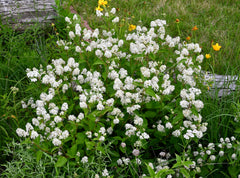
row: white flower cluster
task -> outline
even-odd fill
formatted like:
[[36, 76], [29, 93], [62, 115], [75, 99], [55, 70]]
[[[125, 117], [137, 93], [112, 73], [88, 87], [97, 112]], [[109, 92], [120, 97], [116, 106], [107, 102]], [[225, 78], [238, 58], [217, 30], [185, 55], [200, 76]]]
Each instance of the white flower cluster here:
[[231, 138], [226, 137], [224, 140], [224, 138], [220, 138], [220, 143], [208, 143], [208, 145], [204, 147], [200, 142], [198, 145], [197, 150], [192, 150], [191, 146], [189, 146], [185, 156], [186, 156], [187, 160], [190, 160], [194, 163], [189, 167], [193, 169], [194, 169], [198, 172], [202, 171], [201, 170], [201, 167], [210, 162], [213, 163], [218, 163], [218, 160], [225, 156], [225, 154], [230, 156], [233, 162], [239, 159], [237, 156], [237, 146], [233, 146], [234, 144], [239, 145], [237, 144], [236, 143], [236, 139], [233, 135]]
[[157, 53], [159, 49], [159, 44], [155, 41], [153, 40], [157, 38], [164, 39], [165, 34], [165, 30], [164, 26], [166, 25], [166, 21], [164, 20], [157, 19], [157, 20], [151, 22], [151, 27], [148, 31], [146, 27], [142, 27], [138, 26], [136, 28], [136, 33], [131, 33], [126, 36], [126, 40], [131, 41], [132, 41], [130, 44], [130, 52], [133, 54], [144, 54], [146, 55], [152, 53]]
[[[201, 90], [197, 88], [196, 76], [200, 74], [200, 65], [204, 55], [200, 55], [201, 49], [198, 44], [180, 44], [180, 37], [173, 38], [165, 33], [166, 21], [160, 19], [151, 22], [149, 30], [145, 27], [137, 26], [135, 31], [125, 35], [123, 40], [117, 38], [114, 30], [108, 31], [82, 29], [78, 22], [78, 18], [75, 14], [72, 20], [66, 16], [65, 20], [69, 26], [68, 37], [69, 41], [63, 40], [57, 41], [57, 45], [60, 49], [72, 51], [73, 56], [88, 56], [95, 55], [94, 60], [86, 58], [85, 65], [81, 65], [81, 59], [69, 57], [67, 61], [61, 59], [53, 59], [51, 64], [47, 65], [46, 69], [40, 68], [27, 69], [27, 75], [31, 82], [38, 82], [48, 87], [35, 102], [32, 98], [26, 103], [22, 101], [23, 108], [30, 106], [36, 111], [36, 117], [32, 119], [32, 124], [28, 123], [25, 130], [18, 128], [16, 132], [21, 137], [29, 137], [33, 139], [40, 137], [42, 141], [51, 141], [54, 146], [61, 146], [71, 133], [71, 129], [66, 131], [64, 125], [71, 123], [80, 131], [84, 133], [86, 138], [92, 142], [107, 142], [110, 135], [117, 135], [120, 128], [125, 128], [123, 134], [125, 139], [134, 139], [134, 147], [132, 151], [133, 158], [132, 162], [140, 165], [142, 161], [138, 158], [144, 143], [148, 141], [153, 134], [147, 131], [155, 129], [163, 135], [167, 133], [176, 137], [184, 136], [183, 139], [202, 138], [207, 129], [207, 124], [202, 122], [201, 110], [204, 106], [203, 102], [197, 98], [201, 94]], [[167, 101], [162, 107], [169, 105], [173, 106], [166, 114], [158, 116], [159, 110], [154, 110], [157, 114], [154, 119], [145, 113], [145, 104], [161, 104], [162, 101]], [[165, 152], [161, 152], [155, 168], [150, 164], [156, 173], [164, 168], [168, 169], [168, 160], [171, 155]], [[175, 49], [175, 59], [151, 59], [150, 55], [161, 56], [159, 51], [161, 47]], [[212, 161], [216, 160], [216, 155], [211, 154], [217, 146], [210, 144], [205, 152]], [[121, 157], [116, 161], [119, 166], [131, 164], [130, 158]], [[176, 124], [175, 119], [178, 113], [174, 113], [175, 107], [182, 112], [181, 124]], [[88, 163], [88, 157], [84, 156], [80, 161], [84, 164]], [[126, 149], [128, 142], [121, 142], [121, 148]], [[108, 170], [104, 169], [101, 176], [109, 176]], [[116, 9], [114, 8], [105, 17], [116, 13]], [[111, 22], [116, 23], [120, 21], [119, 17], [115, 17]], [[198, 55], [195, 60], [190, 56], [191, 52]], [[227, 149], [233, 146], [225, 139], [226, 144]], [[153, 124], [153, 129], [146, 129], [149, 123]], [[102, 16], [103, 12], [96, 10], [97, 15]], [[167, 67], [168, 63], [172, 63], [171, 69]], [[223, 149], [218, 155], [224, 155]], [[97, 63], [90, 64], [90, 60]], [[196, 151], [194, 155], [200, 155]], [[124, 62], [129, 64], [123, 66]], [[231, 156], [235, 159], [236, 155]]]

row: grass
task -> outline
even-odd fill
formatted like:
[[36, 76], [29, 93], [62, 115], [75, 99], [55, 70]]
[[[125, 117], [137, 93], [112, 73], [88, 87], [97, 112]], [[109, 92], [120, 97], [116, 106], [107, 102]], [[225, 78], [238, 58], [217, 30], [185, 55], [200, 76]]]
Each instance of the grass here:
[[[164, 0], [125, 0], [121, 1], [111, 1], [111, 6], [118, 8], [119, 17], [128, 18], [129, 23], [138, 24], [140, 20], [142, 25], [148, 26], [153, 19], [166, 19], [169, 26], [168, 29], [168, 33], [173, 36], [179, 35], [176, 26], [176, 19], [180, 20], [179, 26], [181, 31], [181, 38], [184, 39], [188, 36], [192, 36], [192, 40], [199, 43], [202, 47], [203, 54], [211, 54], [212, 58], [205, 60], [203, 65], [205, 70], [212, 70], [216, 73], [221, 74], [238, 74], [238, 70], [240, 67], [240, 48], [238, 47], [240, 44], [240, 38], [239, 34], [240, 24], [239, 25], [240, 17], [240, 2], [236, 0], [219, 0], [215, 1], [201, 0], [188, 1], [184, 2], [179, 0], [172, 0], [168, 1]], [[90, 1], [84, 0], [80, 1], [76, 0], [71, 0], [68, 5], [72, 5], [77, 12], [86, 20], [88, 21], [91, 27], [96, 27], [102, 22], [96, 22], [95, 17], [95, 8], [97, 4], [97, 1]], [[219, 43], [222, 47], [220, 51], [214, 54], [211, 48], [211, 42], [213, 41]], [[196, 32], [196, 38], [193, 37], [192, 29], [195, 25], [199, 28]]]

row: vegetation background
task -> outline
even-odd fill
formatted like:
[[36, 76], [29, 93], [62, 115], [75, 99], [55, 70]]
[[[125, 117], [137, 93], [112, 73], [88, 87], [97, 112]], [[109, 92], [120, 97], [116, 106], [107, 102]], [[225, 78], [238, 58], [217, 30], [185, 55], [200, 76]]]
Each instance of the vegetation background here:
[[[172, 36], [176, 36], [180, 35], [181, 39], [185, 39], [190, 35], [191, 41], [199, 43], [202, 47], [203, 54], [211, 54], [212, 57], [204, 60], [203, 69], [220, 74], [239, 75], [240, 63], [240, 37], [239, 33], [240, 25], [240, 1], [236, 0], [195, 0], [191, 1], [169, 0], [122, 0], [117, 1], [111, 0], [111, 6], [116, 7], [121, 18], [127, 20], [133, 24], [139, 24], [148, 27], [151, 21], [155, 19], [166, 19], [168, 25], [168, 29], [167, 33]], [[95, 11], [97, 0], [79, 0], [66, 0], [62, 2], [65, 8], [58, 7], [58, 11], [61, 17], [57, 20], [53, 28], [50, 23], [48, 28], [43, 30], [37, 26], [30, 28], [23, 33], [13, 30], [7, 25], [0, 23], [0, 133], [1, 137], [0, 144], [1, 164], [5, 164], [9, 161], [13, 161], [14, 156], [19, 155], [18, 153], [13, 151], [16, 147], [12, 146], [6, 155], [6, 145], [14, 140], [19, 141], [15, 131], [19, 127], [23, 127], [31, 118], [32, 113], [21, 110], [21, 100], [29, 96], [37, 96], [39, 92], [39, 88], [29, 88], [25, 70], [28, 68], [39, 67], [39, 65], [46, 66], [51, 60], [58, 57], [58, 52], [55, 48], [55, 43], [58, 38], [57, 34], [66, 35], [64, 31], [65, 26], [63, 17], [69, 15], [71, 6], [87, 21], [90, 27], [94, 28], [99, 27], [104, 23], [95, 19]], [[208, 134], [208, 141], [217, 142], [220, 135], [225, 137], [231, 135], [240, 133], [239, 124], [233, 123], [233, 119], [240, 110], [239, 100], [240, 92], [237, 91], [229, 96], [222, 98], [212, 98], [207, 95], [201, 97], [205, 107], [202, 112], [204, 119], [209, 123]], [[222, 46], [220, 52], [214, 52], [211, 47], [211, 42], [218, 43]], [[16, 86], [19, 90], [17, 94], [10, 88]], [[197, 26], [198, 30], [192, 31], [193, 26]], [[179, 19], [179, 23], [176, 23], [176, 19]], [[42, 172], [46, 171], [39, 167]], [[7, 167], [2, 167], [2, 171]], [[57, 4], [61, 2], [57, 0]], [[19, 167], [24, 166], [20, 164]]]

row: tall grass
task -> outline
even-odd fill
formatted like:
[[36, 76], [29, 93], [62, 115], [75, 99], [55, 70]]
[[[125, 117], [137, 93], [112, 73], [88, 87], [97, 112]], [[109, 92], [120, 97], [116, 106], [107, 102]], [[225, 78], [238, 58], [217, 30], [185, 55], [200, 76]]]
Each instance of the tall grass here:
[[[125, 0], [123, 1], [111, 1], [111, 6], [118, 8], [121, 17], [125, 17], [129, 22], [139, 24], [140, 20], [142, 25], [148, 26], [153, 19], [166, 19], [168, 25], [169, 23], [168, 33], [173, 36], [178, 36], [179, 34], [175, 24], [176, 19], [180, 19], [179, 26], [181, 33], [181, 38], [184, 39], [189, 36], [201, 45], [204, 53], [206, 54], [211, 52], [211, 41], [218, 42], [222, 47], [221, 51], [213, 58], [204, 61], [204, 70], [210, 69], [213, 67], [215, 72], [219, 74], [238, 74], [238, 70], [240, 67], [240, 50], [238, 46], [240, 45], [240, 39], [239, 32], [240, 26], [239, 22], [240, 18], [240, 2], [236, 0], [226, 0], [228, 1], [220, 0], [214, 1], [200, 0], [188, 1], [172, 0], [168, 1], [164, 0]], [[83, 1], [74, 0], [72, 1], [68, 1], [81, 16], [89, 22], [90, 26], [95, 27], [102, 23], [94, 19], [95, 13], [96, 1], [81, 0]], [[199, 28], [194, 35], [192, 29], [195, 25]]]

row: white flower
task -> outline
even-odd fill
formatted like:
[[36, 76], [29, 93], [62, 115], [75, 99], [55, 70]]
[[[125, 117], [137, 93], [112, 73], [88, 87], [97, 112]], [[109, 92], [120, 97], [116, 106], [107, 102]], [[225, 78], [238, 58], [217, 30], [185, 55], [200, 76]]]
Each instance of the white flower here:
[[132, 152], [133, 155], [135, 156], [139, 156], [140, 152], [138, 149], [134, 149]]
[[212, 153], [210, 152], [212, 151], [208, 150], [207, 149], [206, 154], [210, 155]]
[[68, 130], [64, 130], [66, 131], [62, 132], [62, 134], [59, 138], [61, 137], [61, 139], [66, 139], [69, 135], [69, 134]]
[[113, 121], [114, 124], [118, 124], [119, 123], [119, 119], [117, 118], [116, 117]]
[[108, 170], [105, 168], [102, 173], [102, 176], [109, 176]]
[[105, 57], [107, 58], [111, 58], [112, 56], [112, 55], [111, 51], [107, 50], [106, 50], [104, 54]]
[[164, 126], [160, 124], [157, 125], [157, 130], [161, 132], [164, 132], [165, 130]]
[[138, 158], [136, 158], [136, 164], [141, 165], [141, 160]]
[[86, 156], [84, 156], [81, 160], [82, 163], [84, 164], [88, 162], [88, 157]]
[[219, 155], [221, 158], [224, 154], [224, 151], [219, 151]]
[[234, 152], [231, 157], [232, 159], [236, 160], [237, 158], [236, 154]]
[[73, 115], [69, 115], [68, 118], [69, 121], [75, 121], [76, 119], [77, 118]]
[[141, 126], [143, 123], [143, 119], [140, 117], [136, 115], [134, 118], [134, 124], [137, 125]]
[[111, 106], [113, 106], [114, 102], [114, 100], [115, 99], [111, 98], [106, 101], [106, 105]]
[[157, 25], [155, 21], [151, 21], [150, 26], [152, 27], [156, 27]]
[[123, 163], [124, 162], [120, 159], [118, 159], [117, 162], [117, 164], [121, 166]]
[[74, 14], [73, 19], [73, 20], [77, 20], [78, 18], [76, 14]]
[[165, 126], [166, 128], [171, 129], [173, 127], [171, 123], [169, 122], [167, 122]]
[[181, 100], [183, 101], [180, 101], [180, 106], [183, 108], [188, 108], [189, 106], [189, 102], [185, 100]]
[[72, 31], [69, 32], [69, 37], [73, 40], [75, 36], [74, 32]]
[[226, 143], [230, 143], [230, 139], [227, 137], [226, 136], [225, 141]]
[[81, 52], [81, 48], [78, 46], [76, 46], [75, 51], [80, 53]]
[[119, 21], [119, 17], [115, 17], [112, 21], [114, 23], [120, 22]]
[[79, 24], [76, 24], [75, 29], [75, 33], [77, 36], [81, 36], [81, 28]]
[[104, 55], [103, 54], [101, 50], [97, 49], [95, 52], [95, 55], [100, 58]]
[[166, 65], [161, 65], [160, 68], [160, 72], [164, 72], [166, 69]]
[[33, 127], [30, 123], [27, 123], [26, 126], [26, 132], [28, 132], [35, 129]]
[[16, 131], [17, 135], [20, 137], [24, 137], [28, 136], [28, 133], [22, 129], [20, 128], [19, 127]]
[[232, 141], [235, 141], [236, 139], [233, 135], [231, 138]]
[[55, 116], [54, 119], [55, 122], [58, 123], [62, 121], [62, 118], [58, 116]]
[[180, 130], [176, 130], [172, 132], [172, 135], [176, 137], [179, 137], [181, 134]]
[[140, 69], [143, 76], [148, 78], [149, 76], [150, 78], [150, 73], [151, 75], [149, 68], [143, 67], [140, 68]]
[[65, 21], [69, 23], [69, 24], [73, 24], [72, 23], [69, 17], [65, 17]]
[[62, 104], [61, 110], [63, 111], [67, 111], [68, 107], [68, 102], [67, 104], [66, 102]]
[[107, 130], [108, 134], [110, 134], [110, 136], [113, 132], [113, 128], [111, 127], [110, 126]]
[[232, 144], [231, 143], [227, 143], [227, 145], [226, 145], [228, 149], [232, 148]]
[[105, 139], [105, 137], [104, 136], [100, 136], [99, 141], [104, 141]]
[[81, 108], [87, 108], [87, 106], [86, 102], [80, 102], [79, 104]]
[[99, 17], [101, 17], [103, 14], [101, 11], [97, 10], [96, 11], [96, 15]]
[[58, 139], [56, 138], [54, 138], [52, 142], [54, 146], [58, 146], [61, 145], [62, 142]]
[[84, 118], [84, 114], [83, 113], [79, 113], [78, 118], [78, 119], [82, 120]]
[[99, 102], [97, 106], [97, 110], [103, 110], [104, 108], [104, 107], [102, 103], [103, 102]]
[[33, 117], [32, 122], [34, 126], [39, 126], [39, 122], [38, 119], [34, 118]]
[[105, 127], [101, 127], [99, 131], [99, 133], [104, 134], [106, 131]]
[[125, 148], [126, 147], [126, 143], [122, 142], [121, 145], [122, 148]]
[[92, 132], [91, 131], [87, 131], [86, 134], [88, 138], [92, 138]]
[[123, 44], [124, 43], [123, 40], [119, 40], [118, 42], [118, 46], [121, 47]]
[[110, 13], [115, 14], [116, 13], [116, 9], [114, 8], [112, 8], [110, 12]]

